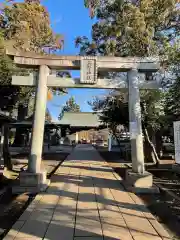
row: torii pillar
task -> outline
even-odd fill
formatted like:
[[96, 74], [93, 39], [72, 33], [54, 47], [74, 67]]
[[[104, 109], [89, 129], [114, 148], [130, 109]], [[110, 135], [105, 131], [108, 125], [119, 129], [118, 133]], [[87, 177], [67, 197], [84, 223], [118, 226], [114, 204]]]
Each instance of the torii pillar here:
[[49, 69], [46, 65], [40, 65], [39, 68], [39, 75], [38, 80], [36, 83], [36, 94], [35, 107], [33, 123], [31, 142], [31, 146], [28, 164], [28, 171], [24, 172], [20, 172], [20, 177], [19, 175], [20, 182], [20, 186], [13, 189], [14, 192], [23, 192], [26, 187], [27, 191], [34, 192], [44, 191], [48, 186], [50, 182], [46, 177], [46, 172], [44, 168], [43, 170], [42, 159], [42, 153], [44, 136], [45, 116], [46, 111], [47, 93], [47, 78], [49, 74], [50, 70]]
[[39, 79], [37, 83], [36, 90], [35, 110], [34, 115], [33, 123], [32, 136], [32, 142], [30, 154], [28, 167], [28, 171], [31, 173], [35, 173], [39, 174], [41, 171], [41, 160], [43, 145], [44, 134], [45, 118], [46, 109], [47, 95], [47, 78], [49, 74], [49, 69], [47, 66], [43, 65], [39, 67]]
[[129, 107], [129, 127], [131, 143], [131, 151], [132, 169], [127, 171], [126, 174], [126, 187], [131, 191], [139, 193], [157, 192], [159, 191], [157, 188], [153, 187], [153, 178], [152, 174], [146, 171], [145, 172], [144, 161], [144, 149], [142, 129], [141, 113], [140, 98], [139, 81], [137, 68], [133, 68], [127, 72], [128, 80], [127, 78], [128, 83], [129, 103], [128, 101]]
[[139, 83], [138, 76], [138, 72], [136, 68], [129, 70], [128, 72], [129, 100], [129, 129], [131, 134], [130, 139], [131, 137], [131, 151], [132, 167], [133, 171], [140, 174], [144, 174], [144, 161], [143, 140], [142, 130], [141, 115], [140, 98]]

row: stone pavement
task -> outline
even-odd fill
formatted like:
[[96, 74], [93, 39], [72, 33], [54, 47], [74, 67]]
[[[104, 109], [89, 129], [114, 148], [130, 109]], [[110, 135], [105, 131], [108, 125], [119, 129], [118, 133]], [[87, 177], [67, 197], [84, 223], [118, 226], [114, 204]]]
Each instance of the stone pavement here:
[[78, 145], [63, 164], [55, 173], [52, 178], [51, 185], [45, 193], [38, 194], [32, 203], [28, 207], [5, 237], [4, 240], [18, 240], [22, 239], [37, 240], [43, 239], [48, 240], [152, 240], [166, 240], [171, 239], [165, 229], [161, 226], [136, 195], [126, 192], [120, 182], [120, 179], [100, 156], [96, 150], [92, 146], [86, 145]]

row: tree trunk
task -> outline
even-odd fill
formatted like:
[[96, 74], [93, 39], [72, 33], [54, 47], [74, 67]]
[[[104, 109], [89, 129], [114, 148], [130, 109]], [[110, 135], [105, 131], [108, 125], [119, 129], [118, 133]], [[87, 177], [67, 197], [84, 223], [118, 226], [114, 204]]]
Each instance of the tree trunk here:
[[[16, 130], [15, 139], [13, 145], [14, 146], [23, 146], [24, 144], [24, 135], [25, 131], [24, 128], [17, 128]], [[26, 118], [28, 110], [28, 106], [25, 106], [21, 104], [18, 107], [18, 116], [17, 120], [19, 121], [23, 121]]]
[[118, 144], [118, 145], [120, 149], [120, 141], [116, 133], [114, 131], [113, 135], [115, 138]]
[[159, 158], [163, 157], [162, 156], [163, 148], [162, 139], [162, 135], [160, 130], [158, 131], [157, 131], [155, 136], [156, 140], [156, 151]]
[[[160, 163], [156, 150], [154, 145], [150, 139], [148, 131], [146, 127], [144, 125], [143, 128], [145, 139], [145, 155], [148, 159], [148, 155], [150, 157], [151, 161], [153, 161], [155, 165], [158, 165]], [[146, 155], [147, 152], [147, 157]]]
[[115, 138], [118, 144], [118, 145], [120, 149], [120, 141], [116, 133], [117, 129], [116, 125], [115, 127], [110, 126], [112, 127], [110, 128], [112, 132], [112, 134]]
[[11, 157], [9, 150], [9, 129], [8, 125], [4, 125], [4, 140], [3, 147], [3, 151], [4, 165], [7, 170], [12, 170], [12, 166]]

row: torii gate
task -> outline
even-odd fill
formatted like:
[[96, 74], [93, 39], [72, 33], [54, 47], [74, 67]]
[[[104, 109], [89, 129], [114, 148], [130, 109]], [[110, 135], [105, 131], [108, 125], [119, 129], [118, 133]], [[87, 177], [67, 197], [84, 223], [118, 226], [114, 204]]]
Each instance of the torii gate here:
[[[127, 88], [129, 92], [129, 122], [131, 137], [132, 170], [127, 172], [127, 181], [132, 186], [139, 187], [145, 189], [152, 187], [152, 175], [144, 170], [144, 160], [143, 143], [141, 119], [140, 98], [139, 89], [156, 89], [159, 87], [157, 81], [146, 81], [144, 77], [143, 78], [145, 72], [155, 72], [159, 70], [159, 60], [150, 58], [118, 57], [104, 57], [100, 56], [96, 57], [68, 56], [38, 55], [29, 52], [23, 53], [12, 51], [7, 52], [7, 54], [14, 57], [14, 63], [21, 67], [29, 67], [40, 71], [38, 76], [33, 75], [27, 76], [12, 76], [12, 85], [36, 86], [36, 94], [35, 111], [33, 125], [31, 149], [28, 164], [28, 172], [20, 173], [20, 185], [24, 187], [35, 187], [29, 191], [43, 191], [47, 186], [46, 173], [41, 168], [41, 161], [44, 127], [47, 93], [47, 87], [78, 88], [115, 89], [122, 89]], [[117, 79], [110, 79], [98, 78], [98, 72], [105, 72], [103, 71], [120, 72], [127, 72], [127, 80], [125, 81], [119, 78]], [[80, 78], [77, 79], [56, 77], [55, 70], [64, 70], [81, 70]]]

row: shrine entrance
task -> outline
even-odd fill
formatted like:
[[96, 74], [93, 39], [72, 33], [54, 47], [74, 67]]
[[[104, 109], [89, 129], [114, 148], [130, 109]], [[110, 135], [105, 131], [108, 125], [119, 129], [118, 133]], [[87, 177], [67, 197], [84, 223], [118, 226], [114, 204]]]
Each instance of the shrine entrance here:
[[[44, 129], [47, 94], [47, 87], [68, 88], [81, 88], [104, 89], [115, 89], [120, 92], [123, 89], [127, 89], [128, 93], [129, 109], [129, 127], [131, 139], [132, 170], [128, 171], [127, 180], [135, 186], [137, 181], [145, 178], [149, 180], [142, 181], [141, 184], [144, 188], [152, 186], [152, 178], [151, 174], [147, 173], [144, 168], [144, 162], [143, 141], [141, 120], [140, 97], [140, 89], [157, 89], [159, 84], [155, 81], [147, 81], [145, 73], [155, 72], [159, 70], [159, 63], [156, 59], [148, 58], [135, 58], [127, 57], [123, 58], [119, 57], [92, 57], [70, 56], [62, 56], [38, 55], [30, 53], [23, 53], [12, 51], [7, 51], [7, 54], [14, 57], [14, 63], [21, 67], [26, 67], [34, 68], [34, 74], [27, 76], [12, 76], [12, 85], [19, 85], [36, 87], [36, 96], [34, 118], [33, 122], [32, 137], [30, 154], [28, 164], [28, 171], [24, 173], [20, 174], [20, 184], [28, 186], [31, 178], [31, 185], [33, 184], [40, 191], [44, 189], [47, 186], [46, 173], [41, 170], [41, 160]], [[80, 78], [71, 78], [57, 77], [55, 72], [59, 70], [80, 70]], [[103, 72], [127, 72], [127, 79], [124, 80], [119, 77], [114, 79], [102, 78], [97, 77]]]

